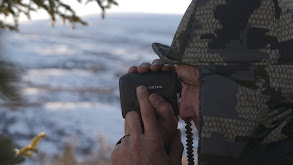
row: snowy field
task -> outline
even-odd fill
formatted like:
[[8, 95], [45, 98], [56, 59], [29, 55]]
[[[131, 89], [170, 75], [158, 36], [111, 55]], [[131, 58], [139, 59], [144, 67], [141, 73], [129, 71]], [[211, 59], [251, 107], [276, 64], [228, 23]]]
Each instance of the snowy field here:
[[[170, 45], [180, 20], [181, 16], [177, 15], [131, 14], [113, 14], [107, 16], [105, 20], [101, 20], [100, 15], [90, 16], [83, 18], [90, 24], [85, 27], [77, 25], [74, 31], [69, 24], [65, 25], [57, 24], [53, 29], [49, 24], [49, 20], [22, 22], [18, 33], [5, 31], [1, 38], [4, 42], [5, 58], [14, 64], [21, 77], [21, 86], [24, 102], [17, 106], [0, 106], [0, 133], [13, 136], [19, 146], [27, 145], [33, 136], [41, 132], [47, 132], [47, 138], [40, 143], [39, 150], [49, 153], [61, 153], [65, 142], [75, 140], [77, 152], [87, 154], [96, 143], [97, 137], [104, 136], [110, 144], [115, 144], [124, 134], [124, 120], [121, 115], [118, 85], [119, 77], [127, 72], [128, 68], [133, 65], [137, 65], [145, 61], [150, 62], [157, 57], [150, 46], [154, 41]], [[184, 125], [182, 121], [179, 126], [182, 130], [182, 135], [184, 140]]]

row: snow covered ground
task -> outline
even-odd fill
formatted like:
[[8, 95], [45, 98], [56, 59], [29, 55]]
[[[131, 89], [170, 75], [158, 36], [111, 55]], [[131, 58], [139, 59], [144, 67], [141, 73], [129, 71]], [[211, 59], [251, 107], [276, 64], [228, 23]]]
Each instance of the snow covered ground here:
[[[137, 65], [145, 61], [151, 61], [157, 58], [151, 47], [151, 43], [158, 42], [170, 45], [180, 20], [182, 16], [176, 15], [132, 14], [113, 14], [108, 16], [102, 21], [99, 15], [84, 17], [89, 24], [86, 28], [78, 25], [74, 31], [69, 24], [65, 25], [57, 24], [53, 29], [49, 24], [48, 20], [26, 22], [21, 24], [19, 32], [6, 32], [1, 36], [4, 42], [5, 58], [14, 64], [21, 77], [21, 85], [24, 103], [18, 106], [0, 106], [0, 133], [13, 136], [18, 145], [23, 146], [29, 143], [33, 136], [41, 132], [47, 132], [47, 138], [40, 143], [39, 150], [51, 153], [61, 152], [65, 141], [72, 138], [77, 139], [77, 151], [86, 154], [95, 143], [98, 136], [104, 136], [109, 143], [116, 143], [123, 134], [124, 121], [121, 115], [118, 86], [119, 77], [127, 72], [128, 68], [133, 65]], [[179, 126], [184, 131], [184, 125], [182, 121]]]

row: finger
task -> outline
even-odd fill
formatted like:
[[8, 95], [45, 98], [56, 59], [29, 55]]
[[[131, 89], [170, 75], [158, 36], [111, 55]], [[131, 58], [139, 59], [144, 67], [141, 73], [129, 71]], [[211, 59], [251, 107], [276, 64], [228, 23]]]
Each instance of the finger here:
[[125, 138], [130, 136], [130, 134], [126, 134], [121, 138], [120, 138], [118, 142], [117, 141], [116, 146], [118, 146], [122, 144], [123, 140], [126, 141], [124, 140]]
[[119, 157], [118, 153], [119, 151], [119, 145], [115, 147], [115, 148], [111, 154], [111, 159], [112, 165], [119, 165], [118, 161]]
[[130, 136], [128, 134], [127, 136], [125, 135], [121, 140], [121, 144], [124, 145], [128, 145], [129, 144], [129, 140]]
[[125, 135], [130, 134], [127, 123], [125, 121], [124, 123], [124, 133]]
[[176, 133], [177, 128], [178, 124], [178, 121], [175, 115], [174, 114], [172, 107], [169, 103], [165, 101], [158, 95], [154, 93], [150, 95], [149, 99], [154, 108], [157, 115], [159, 119], [158, 121], [161, 129], [161, 132], [163, 136], [164, 145], [167, 146], [169, 146], [171, 142], [170, 135], [171, 137], [174, 136]]
[[170, 147], [170, 152], [169, 157], [171, 160], [171, 162], [174, 162], [176, 164], [181, 164], [182, 155], [183, 151], [184, 148], [182, 143], [181, 140], [181, 133], [179, 129], [178, 128], [176, 136], [174, 136], [172, 143], [172, 145]]
[[172, 71], [176, 70], [176, 69], [175, 65], [171, 64], [164, 64], [164, 65], [161, 69], [161, 71]]
[[130, 156], [129, 149], [129, 145], [124, 143], [123, 142], [120, 146], [119, 144], [119, 149], [117, 153], [118, 157], [117, 156], [118, 161], [118, 165], [124, 165], [129, 164], [129, 163], [128, 159], [129, 161], [131, 157]]
[[146, 62], [144, 62], [137, 67], [137, 72], [140, 73], [144, 73], [149, 71], [150, 69], [150, 64]]
[[157, 59], [153, 61], [150, 67], [150, 70], [154, 72], [159, 71], [160, 71], [164, 64], [160, 59]]
[[172, 106], [161, 97], [158, 94], [154, 93], [150, 95], [149, 99], [151, 103], [155, 109], [156, 112], [160, 119], [161, 120], [169, 121], [171, 118], [173, 123], [174, 122], [176, 123], [177, 119], [175, 115], [174, 114]]
[[129, 68], [128, 73], [137, 73], [137, 66], [133, 66]]
[[140, 86], [138, 87], [137, 88], [137, 96], [140, 106], [141, 114], [145, 130], [145, 135], [154, 136], [159, 136], [160, 134], [155, 111], [152, 105], [150, 104], [149, 99], [149, 94], [145, 87], [144, 86]]
[[141, 123], [140, 118], [138, 113], [134, 111], [132, 111], [127, 113], [125, 121], [127, 126], [127, 130], [131, 136], [135, 136], [140, 135], [142, 134]]

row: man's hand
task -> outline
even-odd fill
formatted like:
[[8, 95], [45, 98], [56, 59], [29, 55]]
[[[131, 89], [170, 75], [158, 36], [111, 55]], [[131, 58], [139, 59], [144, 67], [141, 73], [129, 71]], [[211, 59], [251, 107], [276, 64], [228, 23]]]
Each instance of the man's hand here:
[[[183, 151], [183, 146], [181, 142], [180, 132], [177, 128], [177, 122], [176, 118], [173, 113], [171, 106], [162, 99], [157, 95], [153, 93], [150, 97], [148, 92], [145, 87], [139, 86], [137, 89], [137, 95], [140, 106], [141, 112], [144, 128], [144, 134], [142, 130], [140, 118], [138, 113], [133, 111], [128, 113], [126, 116], [125, 125], [125, 135], [130, 134], [130, 136], [126, 136], [119, 145], [117, 145], [113, 152], [111, 157], [113, 165], [156, 165], [154, 164], [163, 165], [175, 164], [177, 165], [181, 164], [182, 153]], [[165, 140], [163, 140], [164, 134], [169, 134], [168, 141], [168, 147], [169, 153], [167, 153], [164, 146]], [[175, 126], [173, 136], [169, 129]], [[171, 126], [167, 124], [171, 124]]]
[[[176, 132], [179, 118], [175, 118], [171, 105], [163, 100], [159, 95], [155, 94], [151, 94], [149, 97], [149, 100], [153, 106], [156, 112], [158, 118], [158, 122], [160, 130], [166, 150], [168, 151], [169, 145], [171, 144], [171, 140], [174, 135]], [[155, 72], [159, 71], [163, 72], [168, 71], [172, 71], [176, 70], [176, 69], [175, 65], [171, 64], [164, 64], [160, 59], [156, 59], [154, 60], [153, 60], [152, 64], [145, 62], [142, 63], [138, 66], [133, 66], [129, 68], [128, 73], [143, 73], [151, 71], [151, 72]], [[126, 135], [128, 131], [126, 131], [127, 127], [126, 123], [125, 126], [125, 133]], [[139, 97], [138, 100], [140, 99]]]
[[128, 73], [143, 73], [151, 71], [155, 72], [160, 71], [172, 71], [176, 69], [175, 65], [171, 64], [165, 64], [159, 59], [155, 59], [157, 60], [153, 60], [152, 64], [145, 62], [142, 63], [138, 66], [133, 66], [129, 68]]

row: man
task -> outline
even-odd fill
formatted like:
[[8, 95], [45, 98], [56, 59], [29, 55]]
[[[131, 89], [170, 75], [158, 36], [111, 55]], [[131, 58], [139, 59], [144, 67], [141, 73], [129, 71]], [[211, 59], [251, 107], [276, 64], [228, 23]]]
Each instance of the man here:
[[[156, 60], [151, 64], [144, 63], [137, 67], [130, 67], [129, 72], [165, 71], [175, 69], [170, 65], [162, 65], [166, 63], [177, 64], [177, 73], [182, 83], [180, 110], [180, 117], [185, 121], [194, 121], [199, 131], [198, 158], [198, 165], [248, 165], [256, 165], [260, 164], [271, 165], [278, 165], [293, 164], [293, 122], [292, 118], [293, 100], [293, 18], [288, 1], [282, 0], [193, 0], [181, 21], [170, 47], [156, 43], [152, 46], [163, 62]], [[145, 133], [142, 133], [139, 116], [135, 111], [127, 114], [125, 122], [125, 137], [115, 148], [112, 154], [112, 164], [142, 165], [161, 164], [181, 164], [182, 146], [180, 139], [180, 133], [176, 131], [177, 123], [170, 106], [156, 94], [149, 95], [147, 91], [143, 86], [138, 86], [137, 95], [140, 105], [143, 123], [145, 127]]]

